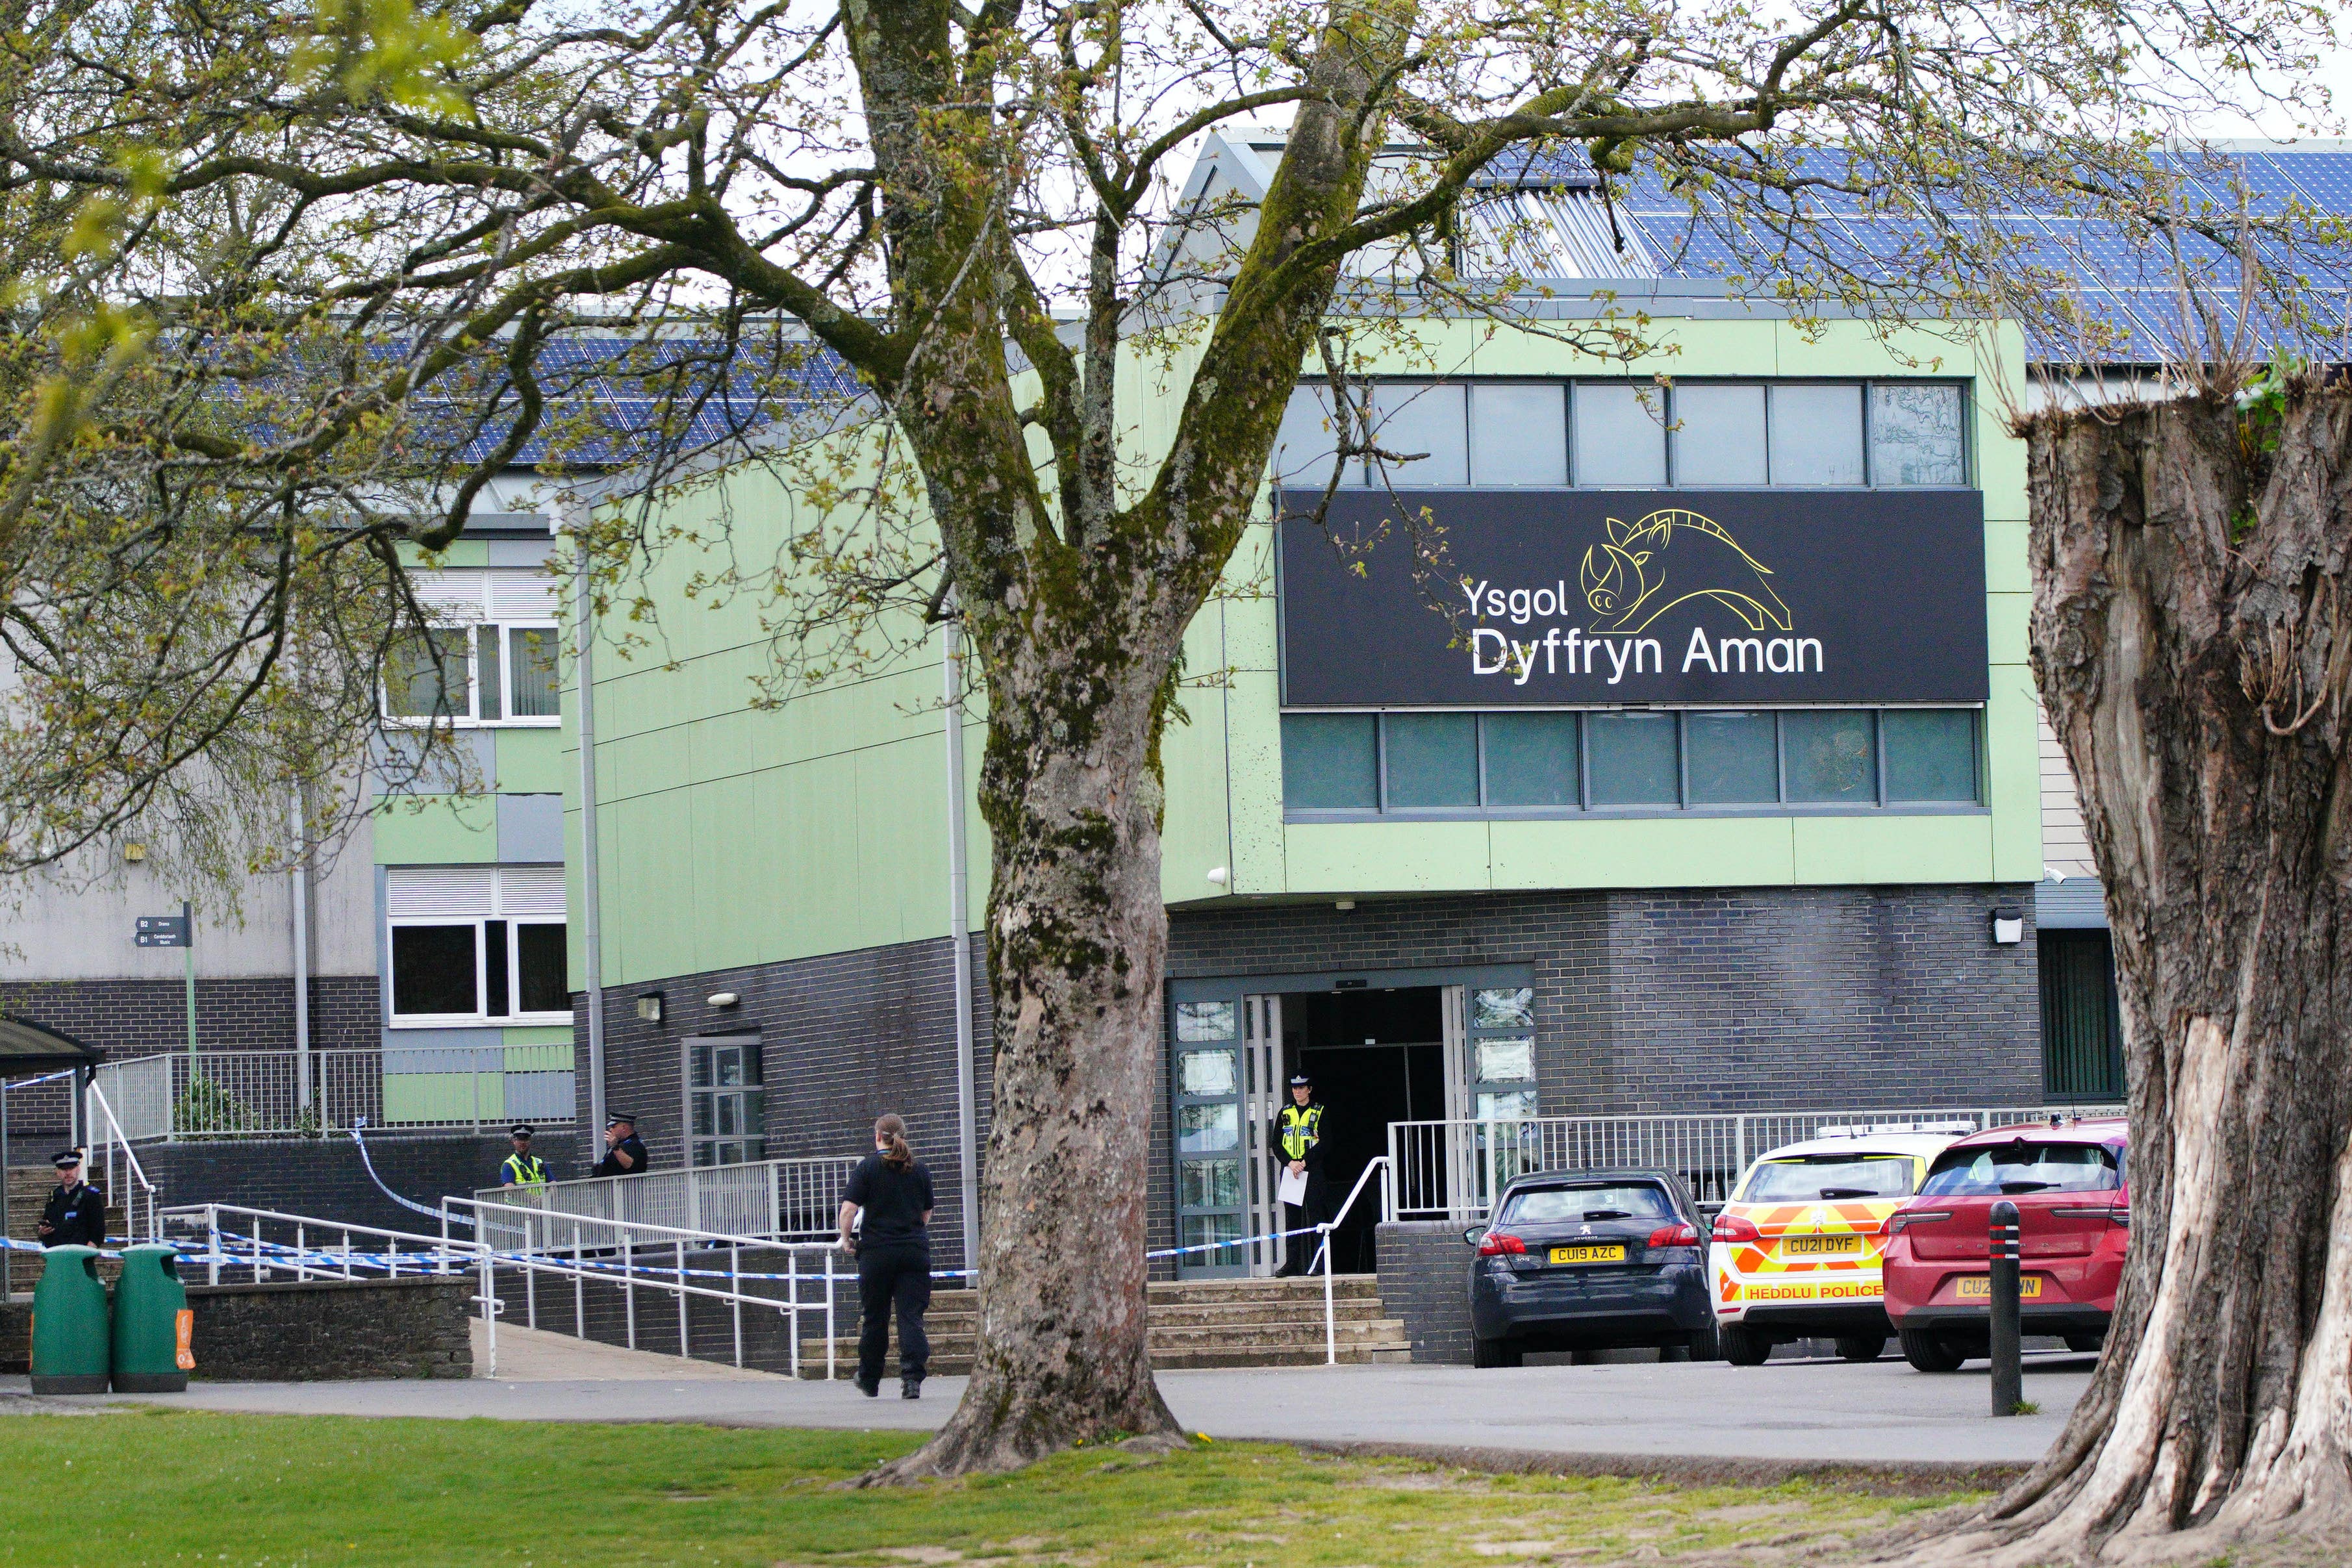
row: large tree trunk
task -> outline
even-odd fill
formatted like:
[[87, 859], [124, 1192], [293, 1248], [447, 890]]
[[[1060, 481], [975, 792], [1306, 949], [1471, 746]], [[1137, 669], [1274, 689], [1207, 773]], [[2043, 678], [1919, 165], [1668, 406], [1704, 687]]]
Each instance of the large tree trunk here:
[[2352, 397], [2304, 385], [2247, 421], [2226, 396], [2200, 396], [2158, 406], [2040, 416], [2030, 422], [2034, 657], [2043, 700], [2075, 772], [2115, 937], [2133, 1128], [2131, 1250], [2114, 1328], [2096, 1376], [2057, 1446], [1958, 1546], [1972, 1561], [2129, 1560], [2210, 1554], [2230, 1540], [2295, 1531], [2335, 1538], [2352, 1516], [2352, 798], [2347, 798], [2346, 677], [2352, 648], [2344, 577], [2352, 560]]
[[1167, 927], [1160, 878], [1162, 793], [1156, 752], [1175, 643], [1165, 634], [1139, 645], [1123, 634], [1139, 625], [1169, 621], [1147, 579], [1130, 584], [1126, 616], [1114, 607], [1076, 637], [1034, 637], [990, 669], [990, 731], [979, 798], [993, 837], [989, 931], [995, 1040], [992, 1111], [983, 1185], [977, 1362], [967, 1393], [945, 1428], [923, 1449], [873, 1474], [881, 1482], [1021, 1465], [1076, 1442], [1143, 1438], [1174, 1446], [1181, 1434], [1152, 1380], [1146, 1315], [1145, 1213]]

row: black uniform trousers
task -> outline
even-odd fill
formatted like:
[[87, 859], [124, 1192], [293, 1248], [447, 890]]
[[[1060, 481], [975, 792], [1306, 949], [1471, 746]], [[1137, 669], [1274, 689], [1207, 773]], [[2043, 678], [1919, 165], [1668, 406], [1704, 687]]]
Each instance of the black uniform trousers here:
[[930, 1347], [923, 1319], [931, 1295], [930, 1259], [927, 1239], [860, 1243], [856, 1257], [862, 1321], [859, 1341], [858, 1380], [868, 1386], [880, 1381], [887, 1350], [890, 1321], [894, 1310], [897, 1320], [901, 1378], [920, 1381], [926, 1374]]
[[[1327, 1186], [1319, 1173], [1309, 1171], [1305, 1205], [1282, 1205], [1286, 1232], [1299, 1231], [1325, 1222], [1329, 1216]], [[1285, 1261], [1277, 1270], [1277, 1277], [1291, 1277], [1309, 1272], [1322, 1239], [1309, 1230], [1308, 1234], [1286, 1236], [1283, 1243]]]

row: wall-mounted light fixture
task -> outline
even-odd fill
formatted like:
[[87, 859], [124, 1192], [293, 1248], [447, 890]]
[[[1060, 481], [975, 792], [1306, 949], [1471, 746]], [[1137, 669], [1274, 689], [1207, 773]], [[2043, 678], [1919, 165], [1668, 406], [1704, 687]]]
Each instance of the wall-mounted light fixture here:
[[657, 990], [638, 994], [635, 999], [635, 1011], [639, 1020], [657, 1025], [662, 1021], [664, 1014], [664, 993]]
[[123, 843], [122, 849], [122, 858], [127, 862], [134, 864], [143, 862], [147, 856], [147, 849], [145, 844], [136, 841]]
[[711, 994], [706, 998], [707, 1005], [716, 1009], [723, 1009], [735, 1007], [740, 1004], [740, 998], [739, 994], [731, 991], [723, 991]]
[[2015, 945], [2021, 942], [2024, 924], [2022, 910], [2014, 907], [1999, 907], [1990, 911], [1990, 939], [1997, 945]]
[[1351, 899], [1340, 899], [1335, 900], [1334, 909], [1342, 912], [1354, 910], [1357, 902]]
[[1211, 884], [1223, 887], [1230, 882], [1230, 868], [1224, 866], [1219, 866], [1209, 870], [1205, 875], [1205, 879]]

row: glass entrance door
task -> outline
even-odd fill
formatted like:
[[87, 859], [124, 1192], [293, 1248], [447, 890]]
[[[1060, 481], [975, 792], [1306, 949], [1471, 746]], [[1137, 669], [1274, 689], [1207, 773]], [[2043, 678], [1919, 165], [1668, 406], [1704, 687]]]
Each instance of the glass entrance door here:
[[1235, 991], [1224, 994], [1185, 985], [1175, 988], [1170, 1006], [1178, 1244], [1189, 1249], [1177, 1258], [1179, 1277], [1194, 1278], [1241, 1275], [1248, 1270], [1247, 1222], [1250, 1205], [1244, 1106], [1247, 1082], [1242, 1033], [1244, 998]]

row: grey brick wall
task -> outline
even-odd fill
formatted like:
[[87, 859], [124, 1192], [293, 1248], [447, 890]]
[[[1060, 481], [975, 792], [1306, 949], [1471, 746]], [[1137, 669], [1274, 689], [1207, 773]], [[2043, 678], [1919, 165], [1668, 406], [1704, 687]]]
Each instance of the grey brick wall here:
[[1468, 1268], [1475, 1253], [1462, 1240], [1463, 1226], [1447, 1221], [1380, 1225], [1377, 1228], [1378, 1279], [1384, 1313], [1403, 1321], [1413, 1361], [1466, 1365], [1472, 1363], [1472, 1325], [1467, 1295]]
[[[369, 1178], [355, 1145], [347, 1134], [319, 1140], [233, 1141], [142, 1145], [139, 1156], [164, 1206], [217, 1202], [417, 1234], [437, 1234], [437, 1222], [391, 1203]], [[369, 1138], [368, 1149], [379, 1175], [394, 1193], [427, 1205], [492, 1184], [509, 1147], [503, 1134], [458, 1134]], [[544, 1151], [558, 1178], [586, 1173], [562, 1149]]]
[[1869, 1108], [1969, 1102], [2029, 1103], [2041, 1100], [2040, 1022], [2033, 938], [2002, 948], [1989, 941], [1988, 912], [1998, 904], [2032, 908], [2028, 888], [2011, 886], [1903, 886], [1865, 888], [1546, 893], [1369, 901], [1344, 912], [1325, 902], [1179, 910], [1172, 920], [1169, 978], [1528, 963], [1535, 971], [1539, 1095], [1548, 1114], [1729, 1110], [1828, 1104]]
[[[685, 1163], [683, 1051], [689, 1036], [756, 1031], [761, 1039], [768, 1155], [774, 1158], [864, 1152], [871, 1148], [872, 1121], [887, 1110], [905, 1116], [919, 1156], [932, 1173], [940, 1202], [931, 1230], [937, 1268], [961, 1268], [961, 1196], [959, 1188], [951, 949], [942, 938], [781, 963], [710, 972], [608, 990], [605, 999], [607, 1107], [635, 1112], [655, 1170]], [[983, 937], [973, 935], [976, 1101], [983, 1152], [988, 1122], [991, 1032]], [[575, 995], [579, 1114], [584, 1128], [588, 1115], [585, 999]], [[636, 1016], [636, 997], [650, 989], [664, 993], [664, 1019], [651, 1025]], [[731, 990], [741, 999], [733, 1008], [711, 1009], [706, 997]]]
[[[187, 1048], [185, 984], [183, 980], [115, 980], [20, 982], [0, 985], [0, 1010], [43, 1024], [122, 1058]], [[291, 977], [198, 980], [196, 1010], [199, 1050], [291, 1050], [294, 1045], [294, 991]], [[316, 1049], [373, 1048], [382, 1044], [377, 978], [373, 975], [315, 976], [310, 983], [311, 1043]]]
[[190, 1287], [187, 1293], [194, 1318], [191, 1346], [196, 1364], [191, 1378], [205, 1381], [295, 1381], [402, 1378], [463, 1379], [473, 1375], [469, 1300], [478, 1284], [467, 1277]]

